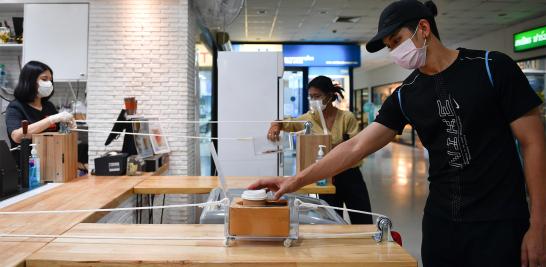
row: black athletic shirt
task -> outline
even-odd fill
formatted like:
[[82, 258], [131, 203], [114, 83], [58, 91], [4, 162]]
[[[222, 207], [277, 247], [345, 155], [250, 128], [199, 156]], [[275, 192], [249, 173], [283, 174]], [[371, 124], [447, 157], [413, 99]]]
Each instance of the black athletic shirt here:
[[[528, 81], [516, 63], [506, 55], [498, 52], [489, 52], [489, 63], [493, 84], [488, 77], [485, 62], [485, 51], [459, 49], [459, 55], [455, 62], [442, 72], [434, 75], [427, 75], [416, 70], [386, 100], [379, 112], [376, 121], [400, 133], [406, 124], [412, 124], [429, 153], [430, 163], [429, 172], [430, 190], [425, 209], [425, 213], [459, 222], [528, 218], [529, 214], [526, 198], [524, 175], [510, 123], [541, 104], [541, 100], [529, 85]], [[398, 95], [399, 90], [401, 102]]]
[[[6, 115], [5, 117], [8, 136], [12, 147], [18, 146], [11, 138], [11, 133], [21, 127], [21, 121], [26, 120], [31, 124], [39, 121], [47, 117], [59, 113], [55, 107], [51, 102], [47, 101], [43, 102], [41, 111], [36, 109], [32, 107], [26, 103], [21, 102], [17, 100], [13, 100], [8, 106], [6, 110]], [[53, 131], [57, 131], [57, 126], [54, 124], [44, 132]]]

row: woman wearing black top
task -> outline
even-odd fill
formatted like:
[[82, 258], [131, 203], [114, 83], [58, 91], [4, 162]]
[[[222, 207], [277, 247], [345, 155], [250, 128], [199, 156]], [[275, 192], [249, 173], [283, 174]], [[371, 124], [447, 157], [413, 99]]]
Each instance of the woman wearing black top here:
[[24, 137], [21, 126], [21, 122], [25, 120], [29, 121], [28, 134], [35, 134], [44, 132], [57, 130], [57, 123], [61, 122], [65, 122], [69, 123], [73, 122], [73, 116], [67, 112], [63, 112], [59, 113], [52, 103], [47, 100], [53, 95], [53, 72], [50, 67], [43, 63], [36, 61], [30, 61], [25, 65], [21, 71], [18, 84], [15, 90], [14, 95], [16, 99], [9, 104], [6, 110], [6, 126], [11, 145], [13, 147], [17, 146]]

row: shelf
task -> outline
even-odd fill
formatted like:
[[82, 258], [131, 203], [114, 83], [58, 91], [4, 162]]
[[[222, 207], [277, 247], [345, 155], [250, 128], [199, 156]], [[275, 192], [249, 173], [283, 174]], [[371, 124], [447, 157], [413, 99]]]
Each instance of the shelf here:
[[5, 50], [3, 49], [12, 50], [22, 50], [23, 46], [23, 44], [9, 43], [7, 44], [0, 44], [0, 50]]

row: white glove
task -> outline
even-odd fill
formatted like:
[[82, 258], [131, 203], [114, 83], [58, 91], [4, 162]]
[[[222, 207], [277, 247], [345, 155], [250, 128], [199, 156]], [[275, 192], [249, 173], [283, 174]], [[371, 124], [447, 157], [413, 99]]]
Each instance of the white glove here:
[[61, 122], [68, 123], [72, 123], [74, 122], [74, 118], [72, 114], [68, 112], [64, 111], [57, 114], [47, 117], [52, 124]]

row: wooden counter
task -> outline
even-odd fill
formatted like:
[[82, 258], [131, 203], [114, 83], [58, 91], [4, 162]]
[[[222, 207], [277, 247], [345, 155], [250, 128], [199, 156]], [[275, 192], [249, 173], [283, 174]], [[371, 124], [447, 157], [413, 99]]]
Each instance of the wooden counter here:
[[[217, 176], [150, 176], [134, 187], [134, 194], [207, 194], [213, 189], [220, 186], [219, 181]], [[258, 179], [268, 177], [226, 177], [227, 184], [228, 188], [245, 188]], [[304, 187], [297, 193], [310, 194], [335, 194], [335, 187], [331, 184], [324, 186], [319, 186], [312, 184]]]
[[[133, 187], [148, 176], [160, 174], [160, 171], [155, 173], [146, 173], [142, 176], [89, 176], [81, 177], [69, 182], [1, 209], [1, 211], [61, 210], [78, 209], [113, 208], [133, 194]], [[62, 234], [79, 223], [84, 222], [94, 222], [101, 218], [103, 214], [91, 213], [72, 213], [66, 214], [14, 215], [0, 215], [0, 233], [9, 234], [25, 234], [56, 235]], [[48, 238], [0, 238], [0, 266], [12, 266], [22, 264], [25, 258], [52, 240]]]
[[[230, 247], [223, 247], [223, 225], [123, 225], [101, 224], [79, 224], [64, 235], [97, 236], [142, 236], [165, 237], [218, 237], [220, 240], [183, 240], [167, 241], [163, 240], [93, 239], [80, 239], [58, 238], [27, 258], [26, 266], [127, 266], [131, 265], [148, 266], [260, 266], [362, 266], [417, 267], [416, 260], [395, 243], [391, 242], [377, 243], [370, 238], [322, 239], [306, 239], [298, 241], [293, 248], [284, 248], [281, 242], [259, 242], [237, 241]], [[375, 225], [302, 225], [300, 229], [302, 234], [319, 233], [347, 233], [375, 231]]]

